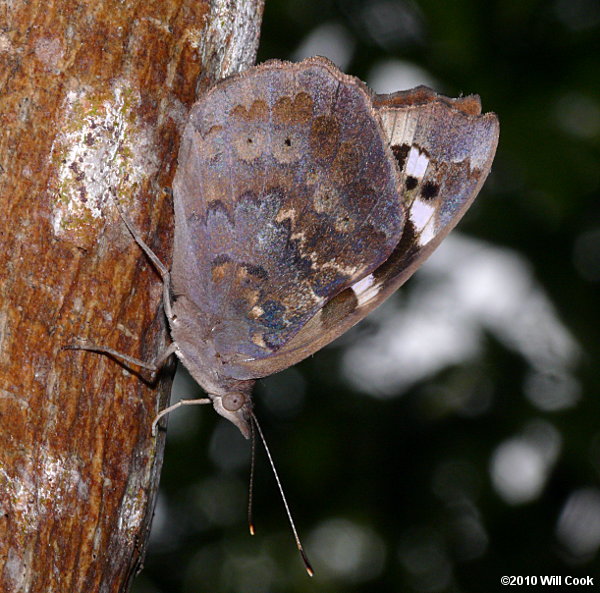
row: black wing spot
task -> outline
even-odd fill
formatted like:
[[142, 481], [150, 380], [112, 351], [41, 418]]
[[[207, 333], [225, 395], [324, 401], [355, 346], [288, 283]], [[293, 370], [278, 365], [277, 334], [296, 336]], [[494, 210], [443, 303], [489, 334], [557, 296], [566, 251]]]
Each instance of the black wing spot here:
[[245, 269], [247, 273], [259, 279], [260, 280], [264, 281], [268, 280], [268, 273], [262, 266], [242, 262], [244, 263], [239, 264]]
[[415, 189], [418, 184], [418, 179], [412, 176], [407, 176], [405, 181], [406, 189], [411, 190]]
[[393, 153], [399, 166], [400, 170], [403, 170], [407, 155], [410, 149], [409, 145], [405, 144], [400, 145], [395, 145], [391, 146], [392, 153]]
[[439, 191], [439, 185], [431, 181], [427, 181], [423, 186], [421, 190], [421, 194], [424, 199], [428, 200], [432, 199], [436, 197]]

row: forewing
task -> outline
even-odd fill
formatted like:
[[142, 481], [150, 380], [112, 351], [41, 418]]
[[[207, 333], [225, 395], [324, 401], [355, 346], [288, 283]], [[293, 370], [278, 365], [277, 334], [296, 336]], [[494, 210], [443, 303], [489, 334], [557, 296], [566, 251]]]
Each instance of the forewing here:
[[217, 354], [224, 361], [268, 359], [281, 350], [327, 302], [382, 264], [390, 256], [401, 236], [405, 216], [399, 193], [400, 175], [390, 157], [368, 90], [358, 81], [341, 73], [327, 60], [315, 58], [296, 64], [270, 62], [217, 84], [193, 108], [184, 134], [174, 186], [175, 218], [175, 243], [172, 275], [174, 294], [193, 302], [211, 335], [198, 337], [213, 340]]
[[427, 258], [462, 217], [476, 196], [489, 173], [497, 145], [499, 128], [496, 116], [492, 113], [481, 115], [478, 96], [451, 99], [437, 95], [423, 86], [411, 91], [376, 97], [374, 101], [386, 140], [395, 158], [403, 190], [402, 199], [408, 212], [401, 239], [386, 261], [325, 304], [282, 349], [267, 361], [250, 359], [233, 361], [228, 370], [234, 376], [264, 376], [288, 367], [315, 352], [348, 330], [397, 290]]

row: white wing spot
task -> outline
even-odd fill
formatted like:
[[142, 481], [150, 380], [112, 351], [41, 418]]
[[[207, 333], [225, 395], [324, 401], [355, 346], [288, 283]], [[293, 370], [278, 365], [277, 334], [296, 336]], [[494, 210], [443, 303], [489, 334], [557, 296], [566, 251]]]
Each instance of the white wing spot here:
[[417, 231], [422, 231], [427, 224], [428, 224], [435, 212], [434, 206], [428, 204], [418, 199], [414, 201], [410, 211], [410, 218]]
[[406, 174], [414, 177], [418, 179], [422, 179], [429, 163], [429, 158], [423, 153], [413, 146], [409, 152], [406, 167]]
[[351, 287], [357, 299], [359, 307], [370, 300], [377, 295], [381, 288], [381, 285], [375, 283], [375, 278], [372, 273], [357, 282]]
[[435, 237], [436, 233], [435, 226], [435, 219], [432, 217], [424, 227], [420, 234], [418, 241], [419, 245], [424, 246]]

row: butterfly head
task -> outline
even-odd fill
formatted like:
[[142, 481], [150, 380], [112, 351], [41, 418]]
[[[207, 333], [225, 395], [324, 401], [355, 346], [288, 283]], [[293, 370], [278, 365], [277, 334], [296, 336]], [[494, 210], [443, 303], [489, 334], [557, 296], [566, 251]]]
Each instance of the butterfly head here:
[[215, 395], [211, 397], [214, 409], [222, 416], [237, 426], [245, 438], [249, 439], [251, 435], [252, 407], [252, 399], [250, 393], [246, 393], [242, 391], [232, 391], [222, 395]]

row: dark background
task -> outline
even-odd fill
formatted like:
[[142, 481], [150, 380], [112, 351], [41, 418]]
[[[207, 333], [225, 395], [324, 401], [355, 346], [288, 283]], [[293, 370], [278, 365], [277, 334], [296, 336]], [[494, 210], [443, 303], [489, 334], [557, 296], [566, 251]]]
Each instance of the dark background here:
[[[254, 505], [257, 536], [249, 537], [245, 518], [250, 449], [237, 430], [208, 408], [182, 409], [171, 416], [163, 476], [149, 553], [133, 591], [137, 593], [252, 593], [311, 591], [360, 592], [484, 592], [499, 589], [501, 576], [593, 576], [600, 585], [600, 435], [598, 285], [600, 280], [599, 153], [600, 129], [600, 5], [592, 0], [564, 0], [519, 2], [360, 0], [267, 0], [259, 61], [271, 58], [300, 59], [309, 54], [326, 55], [382, 92], [425, 83], [448, 95], [480, 93], [485, 111], [496, 111], [500, 121], [500, 143], [491, 176], [467, 216], [431, 259], [390, 302], [340, 340], [294, 368], [261, 382], [256, 391], [256, 407], [316, 575], [310, 580], [303, 571], [263, 449], [259, 449]], [[175, 384], [174, 399], [195, 395], [182, 379]]]

